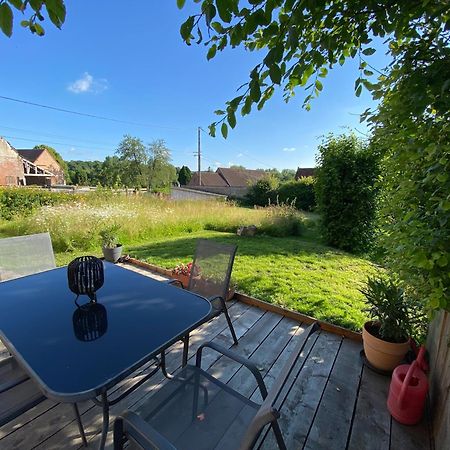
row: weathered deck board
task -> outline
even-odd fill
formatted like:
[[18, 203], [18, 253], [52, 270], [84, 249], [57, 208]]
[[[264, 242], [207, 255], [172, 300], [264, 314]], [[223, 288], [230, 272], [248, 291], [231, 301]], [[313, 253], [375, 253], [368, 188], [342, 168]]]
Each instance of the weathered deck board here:
[[362, 368], [362, 364], [359, 357], [361, 346], [353, 341], [345, 339], [342, 343], [319, 406], [305, 445], [306, 449], [336, 450], [345, 448], [357, 397]]
[[360, 450], [364, 448], [366, 450], [388, 450], [390, 446], [391, 418], [386, 406], [386, 402], [389, 386], [389, 379], [383, 377], [364, 367], [355, 414], [348, 447], [349, 450]]
[[[280, 424], [287, 447], [293, 449], [302, 448], [313, 420], [330, 372], [341, 343], [341, 337], [326, 333], [321, 333], [314, 344], [313, 348], [304, 362], [299, 378], [290, 391], [282, 407], [284, 412], [280, 420]], [[276, 442], [273, 433], [268, 433], [261, 447], [263, 450], [276, 448]]]
[[[309, 341], [297, 365], [301, 372], [295, 383], [289, 391], [283, 407], [280, 424], [289, 449], [354, 449], [431, 450], [427, 420], [416, 427], [404, 427], [391, 420], [385, 405], [390, 380], [362, 367], [359, 356], [360, 344], [322, 330]], [[259, 369], [269, 390], [306, 326], [293, 319], [240, 302], [230, 302], [230, 312], [240, 344], [233, 349], [253, 361]], [[83, 449], [71, 406], [58, 404], [47, 400], [0, 429], [0, 449], [42, 449]], [[210, 350], [206, 350], [203, 359], [203, 368], [256, 402], [261, 402], [261, 397], [255, 381], [245, 368]], [[196, 349], [205, 341], [213, 340], [231, 348], [232, 340], [223, 315], [197, 329], [191, 336], [189, 356], [192, 364]], [[128, 408], [135, 408], [151, 400], [151, 396], [167, 381], [159, 372], [150, 380], [110, 410], [113, 417]], [[89, 448], [97, 448], [101, 423], [100, 408], [93, 406], [91, 402], [84, 402], [80, 407], [89, 442]], [[181, 364], [182, 344], [178, 343], [170, 348], [167, 354], [168, 367], [172, 371], [178, 370]], [[265, 430], [257, 444], [264, 449], [276, 448], [271, 430]], [[129, 378], [117, 387], [115, 393], [121, 393], [134, 379]], [[108, 448], [112, 448], [112, 437], [110, 432], [107, 442]], [[227, 440], [225, 436], [221, 447], [228, 450]], [[141, 376], [142, 369], [133, 375]], [[0, 345], [0, 356], [5, 353]]]

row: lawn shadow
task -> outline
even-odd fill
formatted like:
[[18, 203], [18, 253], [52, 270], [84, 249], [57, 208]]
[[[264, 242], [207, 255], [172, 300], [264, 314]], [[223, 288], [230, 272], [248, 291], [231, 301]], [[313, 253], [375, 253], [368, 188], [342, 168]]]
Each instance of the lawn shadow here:
[[288, 237], [284, 238], [267, 236], [252, 236], [247, 237], [239, 236], [227, 233], [213, 232], [202, 233], [194, 233], [188, 236], [174, 237], [166, 241], [151, 242], [140, 245], [126, 247], [126, 252], [132, 256], [142, 260], [147, 260], [151, 262], [152, 258], [161, 259], [176, 259], [182, 261], [193, 257], [197, 240], [204, 237], [226, 244], [233, 244], [238, 246], [237, 259], [241, 256], [256, 257], [275, 255], [289, 257], [295, 255], [313, 255], [317, 256], [331, 253], [336, 254], [342, 252], [322, 245], [316, 242], [312, 242], [299, 237]]

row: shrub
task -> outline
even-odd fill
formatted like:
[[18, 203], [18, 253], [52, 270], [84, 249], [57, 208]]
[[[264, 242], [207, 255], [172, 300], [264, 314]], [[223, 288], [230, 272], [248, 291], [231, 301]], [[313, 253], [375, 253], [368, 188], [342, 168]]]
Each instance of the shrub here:
[[248, 193], [246, 197], [246, 201], [251, 205], [266, 206], [272, 203], [274, 198], [276, 198], [276, 190], [279, 184], [278, 180], [274, 177], [269, 175], [259, 180], [254, 184], [250, 187]]
[[277, 191], [277, 198], [280, 203], [287, 203], [291, 204], [300, 210], [309, 211], [313, 210], [315, 208], [316, 204], [314, 188], [314, 177], [304, 177], [297, 181], [291, 181], [280, 185]]
[[70, 201], [77, 197], [72, 194], [51, 192], [43, 189], [35, 188], [4, 188], [0, 190], [0, 218], [10, 220], [15, 216], [21, 215], [26, 216], [32, 214], [36, 208], [44, 206], [50, 206]]
[[372, 120], [375, 125], [373, 143], [384, 152], [383, 167], [383, 184], [385, 200], [382, 209], [382, 243], [386, 252], [387, 264], [429, 309], [438, 310], [442, 308], [450, 310], [450, 194], [450, 100], [449, 89], [450, 69], [450, 50], [448, 43], [433, 36], [433, 41], [421, 40], [415, 44], [405, 45], [388, 78], [379, 85], [379, 95], [384, 98]]
[[319, 148], [318, 167], [316, 178], [316, 195], [319, 211], [321, 215], [321, 230], [327, 244], [349, 251], [360, 252], [368, 250], [373, 240], [376, 213], [377, 191], [376, 182], [379, 175], [379, 159], [377, 154], [354, 135], [352, 134], [336, 136], [330, 135]]
[[302, 235], [305, 227], [303, 217], [293, 206], [282, 205], [284, 206], [272, 206], [266, 209], [266, 216], [262, 219], [260, 224], [257, 229], [257, 233], [277, 237], [298, 236]]

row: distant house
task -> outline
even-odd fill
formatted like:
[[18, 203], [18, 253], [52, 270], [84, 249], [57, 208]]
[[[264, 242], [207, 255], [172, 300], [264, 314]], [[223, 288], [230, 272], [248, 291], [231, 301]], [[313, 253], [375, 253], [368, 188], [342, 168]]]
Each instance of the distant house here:
[[314, 177], [315, 175], [315, 168], [298, 168], [296, 173], [295, 176], [295, 180], [299, 180], [300, 178], [307, 177]]
[[44, 149], [37, 150], [35, 149], [27, 149], [17, 150], [10, 145], [8, 141], [0, 137], [0, 186], [18, 186], [29, 185], [48, 186], [58, 184], [64, 184], [64, 173], [61, 167], [48, 150]]
[[50, 174], [50, 179], [44, 180], [40, 177], [33, 176], [29, 173], [24, 173], [27, 180], [27, 185], [31, 184], [44, 185], [61, 185], [65, 184], [64, 171], [50, 152], [46, 149], [17, 149], [18, 154], [25, 160], [31, 163], [41, 169]]
[[187, 186], [190, 189], [236, 197], [243, 197], [248, 191], [249, 186], [265, 176], [267, 174], [262, 170], [238, 169], [226, 168], [219, 168], [214, 172], [201, 172], [200, 181], [199, 178], [198, 172], [194, 172], [192, 177]]
[[24, 168], [22, 159], [11, 145], [4, 139], [0, 137], [0, 186], [16, 186], [25, 184]]

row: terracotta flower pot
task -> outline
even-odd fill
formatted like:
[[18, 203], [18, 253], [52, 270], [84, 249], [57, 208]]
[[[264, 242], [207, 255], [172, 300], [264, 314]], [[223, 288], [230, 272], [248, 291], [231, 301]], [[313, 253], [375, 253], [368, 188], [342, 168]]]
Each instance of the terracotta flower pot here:
[[182, 284], [184, 289], [188, 289], [187, 288], [189, 284], [189, 280], [190, 276], [189, 275], [172, 273], [173, 278], [179, 280]]
[[400, 364], [410, 347], [409, 339], [402, 343], [394, 343], [385, 341], [376, 337], [368, 331], [372, 327], [377, 325], [373, 322], [369, 321], [364, 324], [362, 336], [363, 340], [364, 351], [367, 358], [371, 365], [378, 369], [386, 371], [391, 371]]

